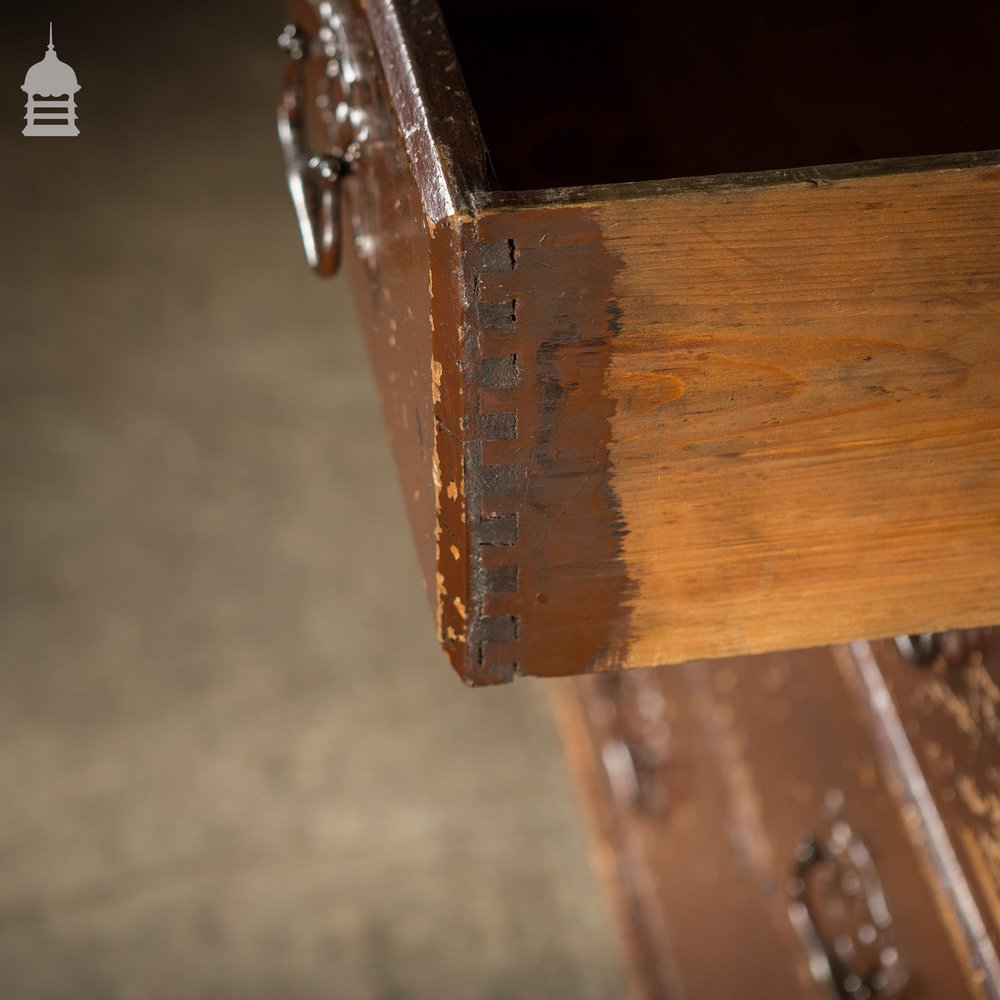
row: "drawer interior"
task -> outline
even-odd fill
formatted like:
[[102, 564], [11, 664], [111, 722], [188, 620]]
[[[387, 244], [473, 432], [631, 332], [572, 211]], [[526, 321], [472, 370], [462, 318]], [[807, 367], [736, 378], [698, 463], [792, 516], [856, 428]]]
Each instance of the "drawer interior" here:
[[490, 154], [500, 189], [521, 189], [647, 180], [1000, 148], [1000, 7], [995, 0], [943, 6], [938, 0], [821, 4], [708, 4], [701, 0], [636, 0], [617, 4], [602, 0], [442, 0], [445, 17]]

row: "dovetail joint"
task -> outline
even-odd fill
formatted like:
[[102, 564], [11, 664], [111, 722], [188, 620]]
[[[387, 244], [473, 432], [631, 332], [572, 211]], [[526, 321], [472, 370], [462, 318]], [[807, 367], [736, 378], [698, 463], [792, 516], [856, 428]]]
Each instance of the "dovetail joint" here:
[[[470, 478], [478, 484], [473, 558], [482, 596], [472, 629], [474, 668], [484, 675], [499, 680], [509, 680], [518, 672], [517, 649], [521, 626], [519, 614], [485, 614], [485, 605], [491, 596], [516, 595], [519, 587], [519, 567], [517, 559], [518, 512], [495, 510], [519, 490], [522, 471], [517, 462], [488, 463], [484, 461], [484, 443], [518, 441], [519, 420], [513, 393], [523, 380], [517, 357], [504, 342], [517, 325], [517, 299], [504, 289], [504, 277], [517, 269], [519, 253], [515, 239], [487, 242], [479, 248], [479, 268], [472, 284], [479, 330], [474, 425], [467, 453]], [[510, 557], [491, 558], [485, 566], [483, 549], [510, 549]]]

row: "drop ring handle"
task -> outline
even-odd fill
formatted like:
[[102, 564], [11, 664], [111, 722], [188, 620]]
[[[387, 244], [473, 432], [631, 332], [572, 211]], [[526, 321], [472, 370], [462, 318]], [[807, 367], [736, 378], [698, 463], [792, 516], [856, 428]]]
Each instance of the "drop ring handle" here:
[[308, 149], [305, 107], [305, 58], [308, 42], [303, 30], [296, 25], [287, 25], [277, 42], [286, 55], [282, 93], [277, 112], [277, 128], [285, 164], [286, 179], [302, 240], [306, 261], [312, 270], [324, 277], [333, 276], [339, 268], [341, 256], [340, 183], [357, 156], [357, 146], [353, 142], [343, 151], [314, 155]]

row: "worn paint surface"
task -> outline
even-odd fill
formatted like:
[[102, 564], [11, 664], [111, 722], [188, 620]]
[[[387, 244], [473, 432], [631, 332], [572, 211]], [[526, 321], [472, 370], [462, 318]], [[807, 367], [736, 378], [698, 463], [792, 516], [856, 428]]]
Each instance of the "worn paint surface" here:
[[[483, 675], [504, 679], [516, 672], [544, 675], [572, 673], [618, 663], [629, 628], [623, 602], [630, 586], [620, 554], [624, 526], [619, 515], [619, 500], [609, 482], [608, 450], [615, 404], [603, 389], [619, 330], [619, 316], [611, 293], [618, 262], [605, 251], [597, 222], [574, 210], [493, 217], [479, 221], [474, 284], [479, 336], [469, 345], [466, 456], [479, 514], [472, 529], [479, 563], [475, 584]], [[490, 533], [502, 522], [508, 527], [502, 539]]]
[[[891, 791], [862, 701], [843, 677], [831, 649], [692, 663], [683, 667], [579, 679], [558, 691], [566, 747], [587, 795], [602, 847], [616, 859], [610, 875], [645, 996], [777, 997], [825, 997], [829, 990], [810, 975], [810, 951], [790, 918], [797, 849], [807, 833], [826, 843], [839, 824], [846, 824], [871, 852], [890, 918], [882, 931], [905, 967], [907, 997], [982, 997], [975, 967], [941, 904], [935, 879]], [[810, 906], [819, 946], [832, 953], [841, 932], [856, 935], [848, 966], [869, 971], [877, 967], [876, 938], [864, 937], [865, 908], [846, 883], [815, 890]], [[733, 961], [718, 963], [718, 942], [724, 941]]]
[[[389, 441], [395, 460], [428, 597], [435, 604], [435, 516], [432, 465], [434, 426], [430, 364], [432, 348], [429, 323], [428, 234], [420, 189], [412, 173], [380, 64], [369, 54], [363, 54], [362, 63], [375, 75], [370, 89], [374, 106], [363, 108], [371, 135], [364, 154], [343, 182], [343, 229], [345, 268], [353, 286]], [[310, 148], [319, 151], [338, 144], [338, 125], [329, 112], [331, 103], [325, 53], [312, 49], [305, 72]], [[305, 0], [294, 0], [289, 7], [290, 18], [311, 38], [317, 38], [321, 27], [319, 10]], [[366, 48], [366, 22], [357, 0], [342, 5], [351, 38], [361, 48]]]
[[433, 467], [435, 506], [435, 556], [436, 606], [438, 634], [455, 670], [465, 678], [468, 655], [469, 547], [466, 490], [463, 456], [463, 414], [465, 387], [458, 356], [465, 330], [466, 314], [462, 284], [454, 279], [454, 261], [461, 256], [462, 228], [445, 225], [434, 228], [430, 248], [431, 325], [432, 329], [433, 437], [434, 442]]
[[993, 629], [951, 634], [939, 653], [926, 664], [913, 664], [902, 658], [892, 642], [876, 643], [873, 648], [898, 713], [924, 773], [935, 804], [946, 823], [994, 944], [1000, 948], [1000, 635]]
[[[536, 519], [518, 541], [551, 591], [615, 577], [621, 585], [603, 593], [602, 611], [583, 603], [609, 639], [595, 659], [567, 646], [561, 630], [549, 627], [547, 647], [521, 672], [554, 673], [677, 662], [692, 658], [988, 623], [1000, 616], [1000, 464], [1000, 168], [967, 164], [961, 169], [831, 178], [820, 184], [795, 182], [684, 188], [647, 198], [614, 196], [576, 206], [496, 206], [479, 223], [480, 234], [517, 239], [518, 267], [485, 283], [496, 302], [516, 301], [516, 320], [501, 332], [507, 344], [539, 344], [529, 363], [542, 395], [548, 370], [559, 406], [558, 386], [572, 384], [571, 407], [558, 411], [560, 465], [533, 464], [522, 494], [537, 498]], [[576, 538], [613, 527], [615, 546], [583, 563], [562, 533], [558, 552], [546, 545], [563, 527], [566, 505], [549, 501], [569, 478], [585, 498], [610, 497], [610, 506], [576, 502]], [[598, 436], [592, 424], [607, 418], [611, 437]]]

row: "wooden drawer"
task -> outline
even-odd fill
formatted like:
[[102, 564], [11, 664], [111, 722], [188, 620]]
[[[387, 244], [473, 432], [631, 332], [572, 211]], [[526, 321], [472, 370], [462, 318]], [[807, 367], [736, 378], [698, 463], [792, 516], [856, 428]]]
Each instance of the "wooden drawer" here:
[[977, 866], [962, 855], [963, 827], [931, 802], [912, 799], [923, 772], [905, 773], [898, 748], [886, 742], [885, 714], [873, 710], [873, 697], [859, 659], [872, 653], [861, 643], [852, 651], [846, 647], [750, 657], [578, 679], [557, 690], [564, 741], [596, 824], [595, 854], [620, 913], [639, 994], [652, 997], [771, 998], [958, 998], [998, 996], [995, 914], [969, 897], [969, 884], [977, 886]]
[[520, 674], [559, 675], [990, 624], [1000, 616], [1000, 154], [967, 150], [999, 147], [991, 6], [977, 3], [946, 24], [928, 4], [911, 5], [904, 20], [859, 7], [740, 11], [706, 21], [698, 6], [640, 3], [626, 15], [602, 3], [448, 3], [445, 16], [434, 0], [293, 1], [285, 107], [304, 123], [291, 158], [308, 216], [333, 197], [305, 165], [310, 151], [336, 159], [351, 139], [358, 151], [343, 180], [343, 240], [440, 639], [458, 673], [470, 684], [497, 683]]

